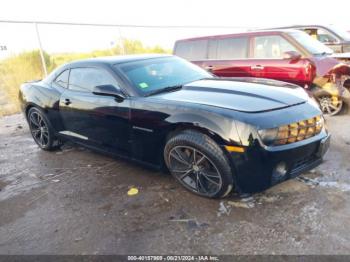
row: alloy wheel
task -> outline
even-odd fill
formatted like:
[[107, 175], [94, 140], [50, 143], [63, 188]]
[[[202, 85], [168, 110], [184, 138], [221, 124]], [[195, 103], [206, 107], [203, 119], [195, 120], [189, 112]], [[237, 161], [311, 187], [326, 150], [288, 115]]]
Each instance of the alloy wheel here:
[[48, 127], [42, 116], [37, 112], [32, 112], [29, 117], [30, 128], [32, 135], [34, 139], [39, 145], [39, 146], [44, 147], [48, 145], [49, 141], [49, 132]]
[[328, 95], [324, 95], [326, 96], [322, 96], [318, 97], [318, 102], [319, 100], [320, 107], [323, 113], [327, 115], [334, 115], [338, 114], [341, 110], [343, 105], [343, 101], [337, 97], [330, 96]]
[[170, 171], [180, 183], [190, 190], [204, 196], [210, 196], [214, 195], [219, 192], [222, 186], [222, 179], [220, 174], [217, 168], [211, 160], [203, 153], [197, 149], [189, 146], [177, 146], [172, 148], [168, 156], [168, 163]]

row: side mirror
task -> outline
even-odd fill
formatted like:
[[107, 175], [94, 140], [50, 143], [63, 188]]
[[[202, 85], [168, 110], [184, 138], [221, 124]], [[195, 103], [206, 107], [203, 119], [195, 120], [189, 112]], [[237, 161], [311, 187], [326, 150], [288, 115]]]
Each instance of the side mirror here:
[[118, 102], [122, 102], [125, 98], [125, 95], [118, 89], [115, 86], [111, 85], [101, 85], [99, 86], [95, 86], [92, 93], [96, 95], [105, 96], [110, 96], [115, 97]]
[[294, 61], [298, 61], [301, 57], [301, 54], [295, 51], [286, 51], [288, 52], [284, 52], [283, 55], [283, 59]]

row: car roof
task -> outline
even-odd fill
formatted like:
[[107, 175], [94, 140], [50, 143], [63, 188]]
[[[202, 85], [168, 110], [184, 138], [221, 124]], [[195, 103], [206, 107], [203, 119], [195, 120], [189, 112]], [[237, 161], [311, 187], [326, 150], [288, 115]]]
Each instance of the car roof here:
[[272, 29], [282, 29], [299, 28], [316, 27], [318, 27], [327, 28], [328, 26], [327, 25], [319, 24], [298, 24], [296, 25], [284, 26], [273, 28], [269, 28]]
[[53, 81], [59, 74], [68, 69], [74, 67], [78, 67], [101, 66], [106, 66], [104, 65], [110, 66], [127, 62], [139, 61], [149, 59], [159, 58], [166, 57], [171, 57], [174, 55], [166, 54], [140, 54], [136, 55], [128, 55], [112, 56], [106, 57], [90, 58], [86, 59], [76, 60], [72, 62], [69, 62], [57, 68], [48, 75], [43, 81], [49, 82]]
[[224, 38], [242, 36], [253, 36], [258, 35], [277, 34], [295, 32], [300, 32], [299, 30], [293, 29], [267, 29], [265, 30], [257, 30], [244, 32], [229, 34], [218, 35], [204, 36], [191, 38], [181, 39], [176, 41], [183, 41], [200, 40], [220, 38]]
[[110, 56], [104, 57], [92, 58], [77, 60], [66, 65], [72, 65], [91, 64], [89, 65], [96, 64], [108, 64], [112, 65], [117, 64], [142, 60], [149, 59], [165, 57], [173, 56], [172, 55], [164, 54], [138, 54], [136, 55], [130, 55]]

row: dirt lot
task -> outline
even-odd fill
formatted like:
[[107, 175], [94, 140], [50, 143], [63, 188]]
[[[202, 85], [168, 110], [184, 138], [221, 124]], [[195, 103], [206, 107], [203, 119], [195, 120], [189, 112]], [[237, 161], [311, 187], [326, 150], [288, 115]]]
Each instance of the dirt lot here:
[[[333, 135], [332, 145], [323, 164], [311, 173], [305, 174], [300, 178], [288, 181], [267, 191], [242, 200], [235, 198], [220, 200], [209, 200], [195, 196], [180, 187], [169, 175], [155, 172], [129, 162], [113, 159], [73, 145], [66, 145], [59, 151], [49, 153], [41, 150], [34, 144], [22, 115], [0, 118], [0, 254], [187, 254], [350, 254], [350, 134], [350, 116], [341, 116], [328, 119], [328, 125]], [[132, 187], [138, 188], [139, 194], [129, 197], [127, 191]]]

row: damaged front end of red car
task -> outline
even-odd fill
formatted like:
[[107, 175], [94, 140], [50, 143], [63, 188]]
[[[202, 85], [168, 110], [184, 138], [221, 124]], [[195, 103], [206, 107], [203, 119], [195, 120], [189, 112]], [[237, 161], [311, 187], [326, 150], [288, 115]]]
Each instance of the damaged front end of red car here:
[[[349, 111], [350, 101], [350, 53], [348, 57], [338, 58], [329, 58], [331, 63], [326, 63], [329, 65], [327, 69], [323, 66], [320, 67], [320, 63], [318, 64], [318, 68], [322, 68], [316, 74], [313, 80], [313, 87], [312, 92], [314, 96], [317, 100], [323, 113], [327, 115], [335, 115], [341, 112]], [[319, 72], [323, 70], [323, 72]]]

